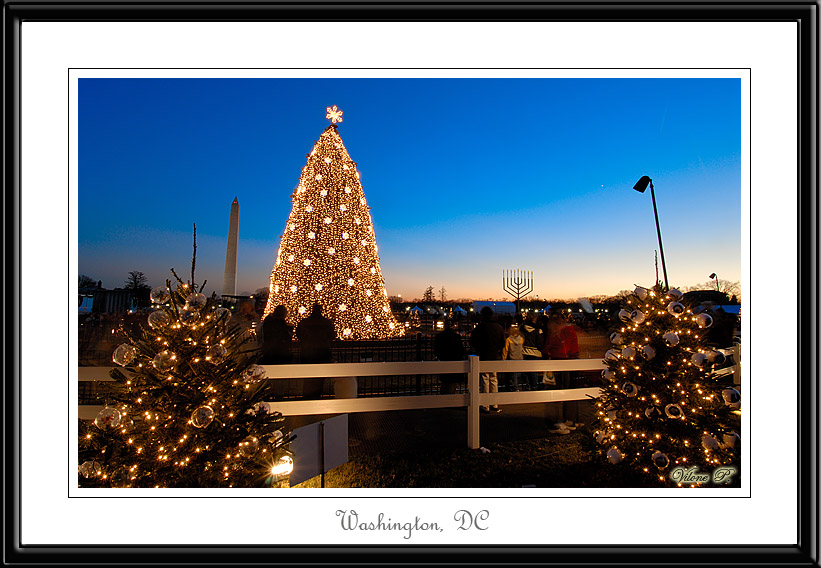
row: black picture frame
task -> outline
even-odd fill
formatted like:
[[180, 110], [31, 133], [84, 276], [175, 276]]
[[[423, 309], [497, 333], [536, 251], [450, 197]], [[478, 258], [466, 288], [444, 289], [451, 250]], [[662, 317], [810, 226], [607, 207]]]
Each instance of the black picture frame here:
[[[359, 2], [246, 3], [146, 2], [115, 3], [97, 2], [5, 2], [4, 7], [5, 150], [4, 175], [4, 262], [5, 412], [4, 561], [9, 564], [114, 564], [121, 563], [211, 564], [404, 563], [600, 565], [616, 564], [743, 565], [818, 565], [818, 526], [817, 257], [818, 253], [817, 202], [817, 52], [818, 2], [789, 3], [611, 2], [546, 3], [542, 2], [492, 3]], [[794, 546], [716, 546], [480, 546], [458, 545], [426, 546], [218, 546], [188, 545], [151, 547], [20, 545], [20, 392], [21, 368], [20, 333], [21, 311], [20, 185], [21, 83], [21, 26], [23, 22], [104, 21], [133, 21], [488, 21], [602, 21], [674, 22], [679, 21], [781, 21], [798, 23], [798, 163], [798, 272], [794, 298], [788, 285], [786, 303], [804, 306], [798, 311], [797, 348], [799, 383], [797, 445], [798, 457], [798, 532]], [[578, 527], [582, 532], [597, 525], [593, 516], [590, 527]]]

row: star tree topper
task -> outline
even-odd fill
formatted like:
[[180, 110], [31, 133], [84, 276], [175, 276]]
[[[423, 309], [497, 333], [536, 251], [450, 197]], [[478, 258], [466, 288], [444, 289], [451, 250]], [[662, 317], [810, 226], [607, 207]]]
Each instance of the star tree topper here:
[[326, 107], [327, 115], [326, 113], [326, 118], [330, 120], [333, 125], [344, 120], [342, 118], [343, 112], [340, 108], [339, 110], [336, 104], [331, 107]]

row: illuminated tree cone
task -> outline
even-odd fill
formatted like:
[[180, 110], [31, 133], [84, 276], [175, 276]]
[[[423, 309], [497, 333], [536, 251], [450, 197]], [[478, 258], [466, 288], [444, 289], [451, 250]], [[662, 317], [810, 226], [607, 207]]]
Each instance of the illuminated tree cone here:
[[293, 205], [280, 245], [270, 280], [269, 298], [264, 314], [270, 314], [278, 304], [288, 307], [288, 321], [294, 325], [311, 313], [312, 306], [316, 301], [322, 305], [324, 315], [332, 320], [338, 337], [344, 339], [374, 339], [402, 335], [403, 331], [392, 314], [380, 267], [373, 225], [355, 163], [351, 159], [337, 130], [337, 126], [333, 124], [325, 129], [309, 154], [298, 185], [291, 197]]
[[676, 475], [670, 476], [679, 467], [686, 469], [696, 466], [700, 474], [711, 474], [721, 466], [739, 467], [740, 440], [737, 432], [740, 422], [734, 411], [740, 407], [740, 395], [733, 387], [732, 373], [719, 378], [712, 370], [725, 359], [723, 355], [705, 344], [706, 328], [713, 324], [709, 314], [695, 314], [680, 302], [681, 292], [672, 288], [668, 293], [658, 286], [651, 289], [638, 287], [619, 315], [623, 325], [611, 334], [612, 347], [605, 355], [606, 368], [602, 373], [604, 386], [596, 403], [597, 417], [594, 421], [596, 448], [607, 467], [633, 467], [656, 479], [662, 484], [677, 485]]
[[170, 282], [151, 291], [154, 310], [148, 316], [146, 325], [125, 334], [124, 342], [113, 351], [113, 362], [119, 366], [110, 372], [115, 385], [94, 422], [80, 422], [78, 449], [78, 482], [83, 487], [261, 487], [276, 485], [292, 466], [292, 457], [284, 450], [292, 435], [280, 429], [285, 419], [266, 402], [273, 399], [271, 380], [266, 382], [264, 368], [253, 364], [254, 356], [241, 350], [243, 342], [255, 340], [242, 330], [229, 325], [230, 311], [218, 306], [215, 297], [208, 298], [190, 282], [179, 281], [175, 289]]

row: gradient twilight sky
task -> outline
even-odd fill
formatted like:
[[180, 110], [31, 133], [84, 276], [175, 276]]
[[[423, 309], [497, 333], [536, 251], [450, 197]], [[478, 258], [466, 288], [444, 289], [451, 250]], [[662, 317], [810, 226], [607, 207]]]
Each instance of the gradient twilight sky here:
[[205, 291], [221, 293], [231, 201], [237, 196], [240, 205], [237, 293], [249, 293], [266, 286], [290, 209], [290, 196], [315, 140], [326, 126], [325, 107], [336, 104], [345, 112], [338, 130], [359, 170], [371, 212], [388, 294], [419, 298], [427, 286], [445, 287], [449, 298], [502, 299], [501, 270], [512, 268], [534, 271], [535, 291], [542, 298], [575, 298], [652, 285], [655, 279], [654, 252], [658, 247], [651, 197], [631, 189], [642, 174], [653, 177], [670, 286], [682, 287], [706, 282], [711, 272], [728, 281], [741, 281], [741, 85], [739, 79], [79, 79], [79, 271], [112, 288], [123, 285], [130, 270], [144, 271], [152, 287], [164, 282], [173, 267], [184, 279], [190, 272], [192, 223], [197, 225], [197, 283], [207, 279]]

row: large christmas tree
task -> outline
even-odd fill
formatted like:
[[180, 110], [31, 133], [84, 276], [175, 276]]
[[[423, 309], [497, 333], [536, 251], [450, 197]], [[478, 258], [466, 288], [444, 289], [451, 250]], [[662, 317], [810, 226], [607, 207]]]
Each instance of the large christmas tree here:
[[207, 298], [194, 283], [194, 263], [190, 281], [184, 282], [174, 273], [176, 286], [169, 282], [150, 291], [154, 309], [137, 332], [123, 332], [124, 342], [115, 349], [112, 359], [119, 366], [110, 373], [116, 384], [112, 394], [93, 422], [81, 422], [79, 434], [79, 483], [87, 487], [260, 487], [274, 485], [292, 469], [292, 460], [285, 447], [292, 437], [280, 429], [284, 418], [265, 401], [272, 399], [264, 368], [254, 364], [254, 352], [240, 349], [245, 342], [256, 340], [244, 330], [230, 326], [230, 310], [219, 306], [215, 297]]
[[[712, 317], [706, 313], [695, 313], [680, 302], [682, 293], [674, 288], [668, 291], [657, 285], [651, 289], [638, 287], [619, 314], [623, 325], [609, 336], [614, 347], [605, 354], [604, 386], [598, 400], [595, 438], [602, 460], [623, 467], [633, 467], [665, 484], [677, 485], [693, 481], [695, 473], [711, 475], [717, 470], [729, 471], [724, 466], [738, 468], [739, 439], [737, 410], [740, 406], [740, 395], [733, 386], [732, 374], [718, 375], [713, 369], [724, 362], [724, 354], [705, 344], [706, 329], [712, 325]], [[733, 476], [729, 476], [692, 485], [725, 482]], [[690, 477], [681, 477], [689, 469]]]
[[333, 106], [327, 108], [327, 117], [333, 122], [323, 132], [308, 155], [297, 187], [292, 195], [292, 209], [285, 228], [270, 279], [269, 296], [264, 315], [271, 313], [278, 304], [288, 307], [288, 321], [293, 324], [310, 314], [313, 303], [320, 303], [323, 308], [323, 314], [333, 320], [337, 336], [343, 339], [370, 339], [397, 336], [404, 333], [392, 314], [380, 267], [374, 228], [357, 170], [338, 132], [337, 122], [342, 122], [342, 111]]

